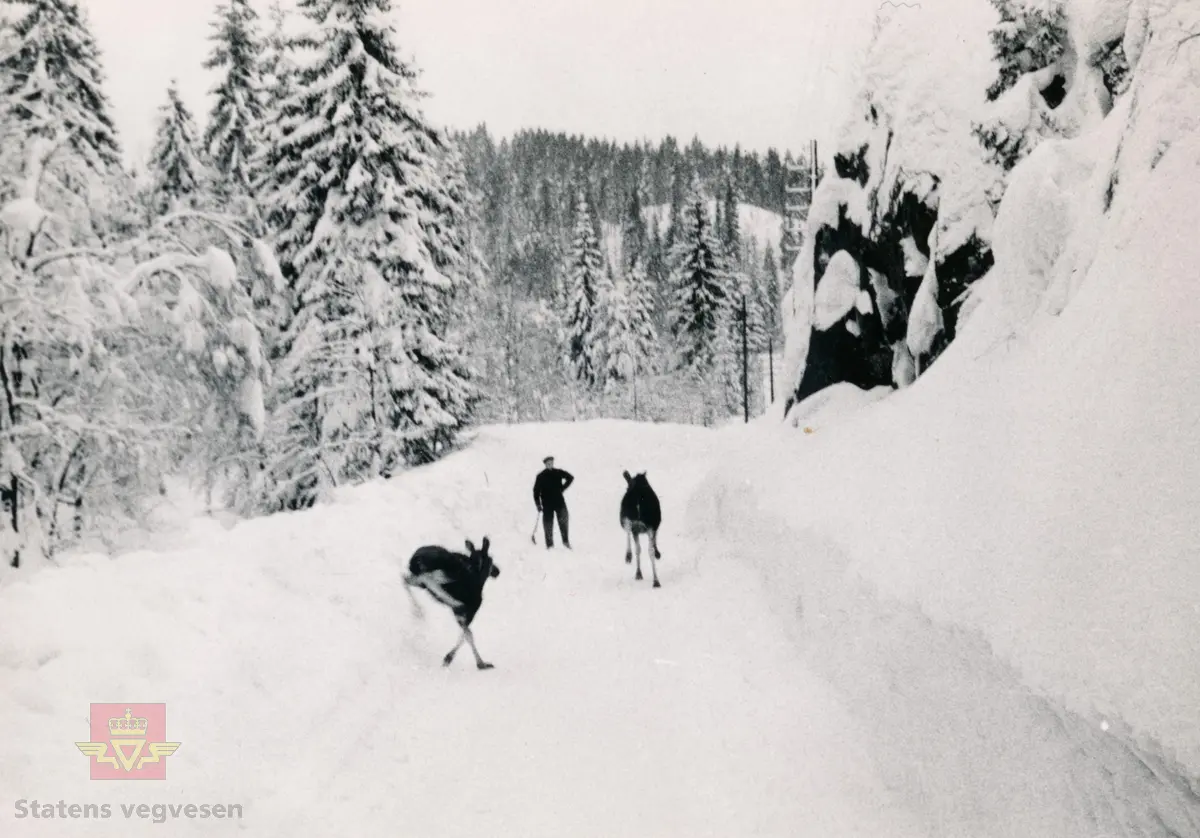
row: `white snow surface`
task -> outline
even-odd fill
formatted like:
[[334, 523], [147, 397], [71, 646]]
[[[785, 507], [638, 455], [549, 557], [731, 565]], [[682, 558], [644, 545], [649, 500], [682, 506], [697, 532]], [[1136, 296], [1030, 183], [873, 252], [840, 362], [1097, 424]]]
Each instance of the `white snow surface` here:
[[[746, 203], [740, 203], [738, 208], [739, 230], [742, 241], [747, 242], [752, 238], [757, 242], [760, 254], [770, 245], [778, 258], [780, 251], [783, 217], [776, 212]], [[670, 204], [660, 204], [643, 208], [643, 215], [648, 226], [656, 219], [661, 234], [665, 235], [670, 225]], [[716, 199], [710, 199], [708, 205], [709, 219], [715, 217], [716, 208]]]
[[830, 260], [826, 269], [817, 285], [815, 293], [813, 326], [818, 330], [824, 331], [829, 329], [854, 309], [860, 292], [859, 278], [860, 267], [853, 257], [847, 251], [837, 251]]
[[[1173, 144], [1154, 172], [1130, 173], [1077, 290], [1059, 316], [1038, 321], [1021, 340], [1009, 339], [1007, 313], [995, 294], [982, 294], [963, 333], [915, 385], [812, 436], [786, 431], [743, 448], [708, 483], [689, 520], [759, 566], [785, 607], [801, 614], [812, 659], [877, 725], [883, 774], [915, 797], [937, 801], [937, 835], [1198, 835], [1200, 803], [1194, 793], [1200, 773], [1200, 666], [1200, 533], [1193, 520], [1200, 501], [1200, 450], [1199, 303], [1192, 289], [1200, 246], [1194, 234], [1194, 208], [1200, 200], [1200, 140]], [[740, 543], [744, 532], [758, 533], [753, 552]], [[960, 715], [947, 707], [959, 699], [974, 706]], [[1077, 793], [1094, 807], [1063, 804]], [[944, 671], [929, 664], [945, 653]]]
[[[1015, 169], [992, 230], [996, 268], [972, 288], [954, 344], [911, 387], [805, 435], [777, 426], [778, 436], [744, 441], [704, 484], [688, 522], [708, 537], [713, 561], [744, 559], [759, 569], [781, 612], [796, 616], [806, 664], [826, 676], [870, 729], [881, 774], [906, 799], [928, 801], [922, 826], [935, 836], [1200, 835], [1200, 603], [1200, 531], [1193, 520], [1200, 503], [1200, 333], [1200, 302], [1193, 290], [1200, 243], [1194, 233], [1200, 178], [1200, 3], [1155, 4], [1132, 89], [1100, 123], [1080, 123], [1073, 138], [1049, 140]], [[856, 394], [842, 386], [831, 403]]]
[[793, 263], [790, 286], [784, 294], [781, 306], [781, 312], [785, 337], [784, 359], [781, 383], [794, 389], [799, 386], [806, 366], [807, 356], [815, 315], [815, 292], [813, 275], [814, 241], [813, 236], [805, 236], [800, 251]]
[[1085, 60], [1110, 41], [1124, 37], [1133, 0], [1065, 0], [1064, 5], [1068, 22], [1068, 35], [1077, 54]]
[[205, 252], [202, 258], [208, 273], [209, 280], [214, 287], [223, 292], [227, 291], [233, 287], [237, 280], [237, 267], [228, 251], [210, 245]]
[[868, 390], [844, 382], [824, 388], [798, 403], [787, 413], [786, 420], [790, 427], [803, 430], [807, 433], [815, 433], [828, 425], [834, 425], [858, 413], [866, 407], [891, 395], [893, 391], [891, 387], [878, 387]]
[[[939, 286], [936, 265], [933, 260], [928, 260], [926, 271], [913, 302], [907, 325], [906, 340], [907, 348], [914, 358], [930, 353], [935, 338], [943, 331], [944, 323], [942, 312], [937, 300]], [[937, 233], [935, 229], [932, 245], [936, 247]]]
[[[771, 612], [759, 581], [737, 564], [712, 561], [682, 525], [687, 501], [708, 465], [694, 453], [715, 440], [714, 432], [676, 426], [599, 423], [484, 429], [466, 451], [384, 482], [341, 491], [332, 505], [235, 525], [200, 520], [177, 549], [119, 556], [75, 555], [58, 567], [5, 579], [0, 589], [0, 719], [8, 751], [0, 766], [0, 799], [114, 803], [113, 818], [85, 823], [89, 835], [130, 835], [117, 802], [242, 803], [243, 821], [170, 821], [169, 834], [512, 836], [916, 836], [908, 815], [874, 775], [866, 741], [827, 685], [798, 665], [786, 623]], [[420, 592], [425, 618], [414, 616], [400, 578], [413, 548], [429, 542], [457, 548], [488, 533], [501, 576], [489, 582], [474, 630], [481, 653], [498, 668], [478, 673], [466, 648], [448, 670], [439, 663], [459, 634], [449, 612]], [[72, 743], [87, 740], [90, 701], [167, 701], [169, 737], [184, 744], [169, 761], [167, 783], [89, 782], [87, 760]], [[646, 472], [663, 499], [661, 590], [633, 580], [617, 518], [622, 468]], [[532, 477], [548, 452], [578, 477], [570, 492], [573, 552], [530, 544]], [[10, 819], [5, 835], [68, 835], [82, 828], [79, 821]]]
[[839, 225], [841, 213], [845, 211], [847, 219], [856, 224], [865, 232], [870, 228], [870, 214], [867, 206], [866, 193], [858, 183], [830, 174], [817, 186], [806, 221], [808, 231], [815, 231], [824, 226], [836, 229]]

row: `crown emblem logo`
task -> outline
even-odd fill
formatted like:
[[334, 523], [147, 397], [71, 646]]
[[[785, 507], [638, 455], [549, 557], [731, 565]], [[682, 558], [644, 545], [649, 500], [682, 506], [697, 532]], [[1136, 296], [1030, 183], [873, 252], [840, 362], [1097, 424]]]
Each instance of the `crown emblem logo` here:
[[172, 755], [182, 743], [165, 741], [165, 704], [92, 704], [90, 718], [91, 742], [75, 742], [77, 748], [91, 761], [91, 779], [166, 779], [165, 758]]
[[110, 737], [145, 737], [148, 729], [149, 721], [146, 717], [133, 717], [132, 710], [127, 708], [123, 717], [109, 718], [108, 725]]

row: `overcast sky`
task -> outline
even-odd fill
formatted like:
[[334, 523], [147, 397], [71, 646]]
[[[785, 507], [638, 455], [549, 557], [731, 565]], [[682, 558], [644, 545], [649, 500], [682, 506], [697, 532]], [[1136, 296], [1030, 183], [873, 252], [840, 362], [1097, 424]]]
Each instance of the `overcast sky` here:
[[[627, 140], [660, 138], [669, 133], [686, 142], [695, 134], [709, 144], [802, 149], [810, 138], [827, 139], [835, 130], [853, 58], [865, 41], [876, 0], [397, 0], [395, 17], [400, 48], [422, 69], [427, 113], [440, 124], [465, 128], [485, 121], [496, 135], [509, 135], [520, 127], [539, 127]], [[178, 77], [185, 99], [202, 122], [214, 77], [201, 66], [210, 48], [207, 38], [217, 0], [83, 0], [100, 43], [118, 127], [131, 156], [140, 156], [151, 144], [155, 114], [171, 77]]]

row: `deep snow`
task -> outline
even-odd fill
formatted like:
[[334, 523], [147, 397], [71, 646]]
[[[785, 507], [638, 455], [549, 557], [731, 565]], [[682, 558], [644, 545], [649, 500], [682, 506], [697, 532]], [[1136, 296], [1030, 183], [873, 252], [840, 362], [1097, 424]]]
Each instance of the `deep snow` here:
[[[1200, 202], [1200, 142], [1180, 129], [1195, 106], [1127, 122], [1123, 104], [1092, 138], [1046, 142], [1019, 168], [999, 213], [997, 266], [976, 288], [975, 306], [953, 345], [913, 386], [828, 423], [806, 402], [796, 407], [797, 423], [817, 428], [804, 436], [761, 425], [703, 485], [689, 521], [710, 534], [713, 555], [743, 555], [760, 571], [783, 613], [795, 615], [806, 665], [828, 678], [870, 732], [883, 777], [908, 800], [926, 801], [923, 827], [936, 836], [1200, 836], [1200, 532], [1194, 522], [1200, 503], [1200, 347], [1195, 209]], [[1150, 77], [1146, 92], [1195, 102], [1197, 61], [1170, 63], [1171, 40], [1161, 40], [1146, 53], [1172, 72]], [[1111, 173], [1120, 186], [1107, 214], [1091, 207]], [[1043, 202], [1054, 177], [1063, 181], [1072, 201]], [[839, 412], [854, 401], [825, 391], [818, 396]], [[753, 552], [741, 546], [747, 528], [759, 533]], [[1111, 163], [1114, 134], [1125, 151]]]
[[[0, 589], [0, 729], [6, 730], [0, 792], [7, 835], [128, 835], [142, 828], [120, 816], [96, 822], [14, 820], [14, 801], [242, 803], [242, 828], [251, 835], [792, 836], [916, 836], [905, 813], [874, 775], [868, 744], [829, 686], [795, 663], [794, 649], [759, 583], [739, 562], [712, 561], [703, 542], [685, 537], [685, 504], [708, 465], [703, 451], [718, 438], [713, 431], [598, 421], [586, 424], [485, 429], [465, 451], [387, 482], [346, 490], [332, 506], [224, 527], [202, 520], [174, 551], [69, 558], [62, 567], [7, 579]], [[425, 541], [455, 545], [490, 534], [501, 576], [489, 582], [475, 632], [481, 652], [498, 669], [478, 673], [466, 652], [446, 671], [439, 664], [458, 634], [449, 613], [425, 598], [425, 620], [414, 617], [399, 577], [410, 552]], [[88, 704], [111, 701], [166, 701], [169, 737], [184, 744], [169, 760], [166, 783], [91, 783], [85, 758], [72, 743], [86, 739]], [[646, 470], [664, 505], [660, 591], [633, 580], [617, 518], [622, 469]], [[529, 486], [547, 452], [578, 477], [570, 492], [574, 553], [530, 544], [535, 517]], [[171, 835], [239, 833], [237, 821], [178, 821], [168, 827]]]

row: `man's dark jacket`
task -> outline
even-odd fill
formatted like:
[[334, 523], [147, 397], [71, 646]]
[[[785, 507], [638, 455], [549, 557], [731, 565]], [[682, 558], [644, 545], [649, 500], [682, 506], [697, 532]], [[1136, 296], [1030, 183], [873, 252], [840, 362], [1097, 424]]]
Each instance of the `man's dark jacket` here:
[[574, 479], [572, 475], [564, 470], [556, 468], [542, 470], [536, 478], [533, 489], [534, 500], [539, 510], [546, 509], [556, 510], [565, 506], [563, 493], [570, 486]]

